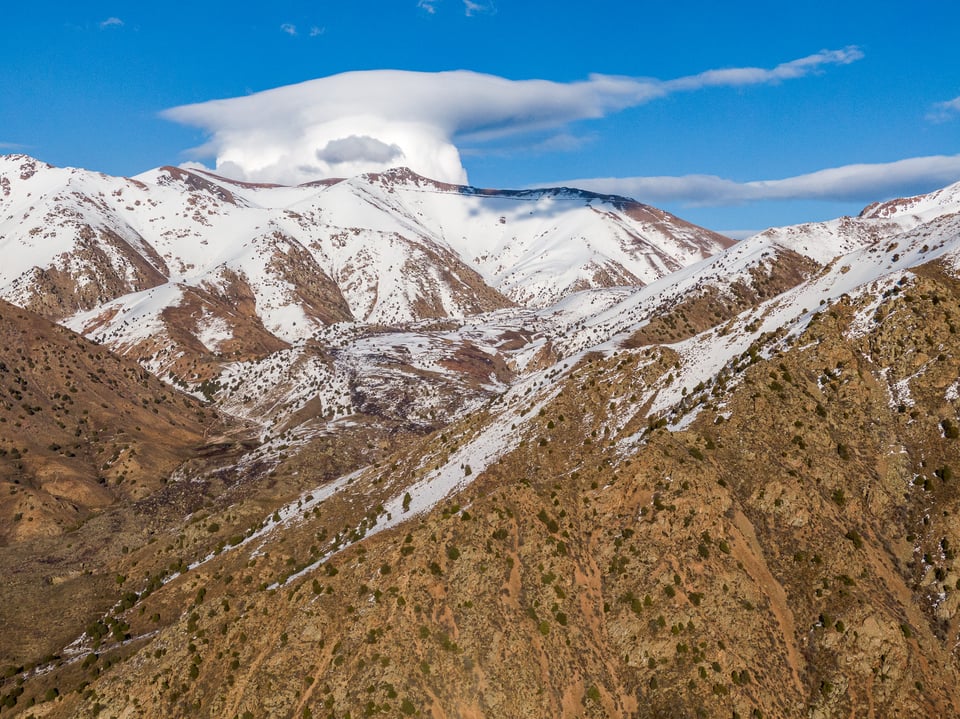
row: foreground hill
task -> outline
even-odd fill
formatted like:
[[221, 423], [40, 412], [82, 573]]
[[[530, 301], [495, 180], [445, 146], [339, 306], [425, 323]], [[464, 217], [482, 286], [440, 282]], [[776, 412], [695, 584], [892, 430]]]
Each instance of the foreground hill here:
[[235, 442], [223, 434], [243, 430], [200, 402], [170, 387], [137, 365], [29, 311], [0, 301], [0, 571], [4, 577], [0, 619], [8, 630], [0, 640], [0, 662], [41, 656], [71, 640], [70, 619], [81, 622], [111, 606], [117, 585], [112, 567], [129, 535], [142, 538], [164, 523], [163, 515], [173, 509], [158, 511], [154, 505], [159, 495], [176, 493], [170, 486], [178, 470], [211, 452], [228, 451]]

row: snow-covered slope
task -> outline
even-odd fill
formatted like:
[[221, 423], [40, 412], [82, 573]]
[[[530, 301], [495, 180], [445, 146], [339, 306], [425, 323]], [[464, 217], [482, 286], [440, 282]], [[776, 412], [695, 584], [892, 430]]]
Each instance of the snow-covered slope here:
[[[58, 319], [100, 308], [98, 328], [129, 312], [128, 296], [144, 309], [138, 294], [163, 284], [197, 288], [229, 302], [248, 295], [258, 322], [284, 343], [306, 338], [322, 326], [344, 320], [388, 324], [432, 317], [461, 317], [515, 304], [542, 307], [577, 289], [650, 282], [730, 245], [725, 238], [629, 200], [566, 189], [516, 192], [487, 191], [435, 183], [404, 169], [293, 188], [239, 183], [200, 172], [166, 167], [129, 179], [49, 166], [22, 155], [0, 157], [0, 251], [6, 259], [0, 270], [0, 296]], [[114, 325], [108, 331], [118, 337], [123, 327]]]
[[960, 182], [928, 194], [871, 204], [856, 217], [847, 216], [832, 220], [769, 229], [759, 234], [775, 241], [779, 244], [822, 263], [828, 262], [838, 255], [863, 247], [908, 230], [941, 216], [960, 212]]

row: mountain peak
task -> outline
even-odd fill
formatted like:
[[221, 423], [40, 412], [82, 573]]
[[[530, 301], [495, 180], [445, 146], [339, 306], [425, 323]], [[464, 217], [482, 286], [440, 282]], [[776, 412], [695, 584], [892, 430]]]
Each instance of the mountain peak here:
[[927, 218], [947, 213], [960, 211], [960, 181], [949, 186], [924, 194], [881, 202], [875, 202], [868, 205], [857, 216], [863, 219], [887, 219], [905, 215], [915, 215]]

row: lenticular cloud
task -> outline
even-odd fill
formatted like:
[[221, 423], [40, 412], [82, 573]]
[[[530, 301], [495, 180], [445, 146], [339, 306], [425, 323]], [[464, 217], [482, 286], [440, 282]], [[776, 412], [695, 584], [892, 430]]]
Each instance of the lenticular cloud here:
[[539, 80], [516, 81], [467, 71], [428, 73], [384, 70], [346, 73], [240, 97], [173, 108], [163, 113], [166, 118], [209, 130], [211, 140], [196, 152], [216, 157], [217, 170], [238, 179], [298, 183], [323, 177], [346, 176], [404, 164], [433, 179], [464, 183], [466, 176], [455, 141], [463, 138], [478, 141], [520, 132], [551, 128], [578, 119], [598, 117], [662, 94], [655, 82], [597, 76], [583, 82], [566, 84]]
[[771, 83], [812, 73], [825, 64], [847, 64], [863, 56], [855, 47], [839, 51], [826, 51], [770, 69], [749, 68], [712, 71], [670, 81], [594, 75], [581, 82], [562, 83], [543, 80], [513, 80], [467, 71], [429, 73], [389, 70], [350, 72], [239, 97], [177, 107], [163, 112], [163, 117], [209, 131], [210, 140], [192, 153], [200, 157], [215, 157], [217, 173], [243, 180], [295, 184], [327, 177], [343, 177], [403, 165], [434, 179], [462, 184], [467, 178], [456, 142], [481, 142], [513, 134], [554, 129], [578, 120], [596, 118], [676, 92], [691, 91], [707, 86]]

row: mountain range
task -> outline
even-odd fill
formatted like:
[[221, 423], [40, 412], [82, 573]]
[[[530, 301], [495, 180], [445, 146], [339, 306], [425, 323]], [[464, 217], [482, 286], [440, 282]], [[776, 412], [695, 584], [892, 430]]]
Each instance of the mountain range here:
[[957, 566], [960, 448], [960, 183], [930, 194], [869, 205], [856, 217], [770, 229], [738, 242], [632, 200], [571, 189], [489, 190], [439, 183], [402, 169], [292, 187], [240, 183], [200, 170], [164, 167], [133, 178], [115, 178], [14, 155], [0, 158], [0, 389], [1, 564], [5, 572], [0, 713], [42, 716], [436, 716], [945, 716], [960, 713], [960, 570]]

